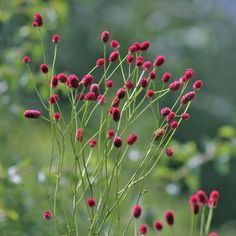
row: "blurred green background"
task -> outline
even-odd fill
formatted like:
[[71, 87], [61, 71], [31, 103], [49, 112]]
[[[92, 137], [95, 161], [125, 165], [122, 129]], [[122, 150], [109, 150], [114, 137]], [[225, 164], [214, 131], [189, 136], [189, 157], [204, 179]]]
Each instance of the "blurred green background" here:
[[[56, 68], [57, 72], [66, 71], [80, 75], [84, 74], [93, 67], [96, 59], [102, 56], [102, 46], [100, 42], [100, 33], [105, 30], [110, 31], [113, 39], [117, 39], [122, 44], [121, 51], [126, 52], [126, 48], [134, 41], [150, 40], [152, 46], [148, 54], [149, 59], [161, 53], [167, 57], [166, 69], [177, 79], [189, 66], [196, 70], [196, 78], [204, 81], [204, 87], [191, 108], [191, 118], [188, 124], [184, 124], [178, 132], [173, 143], [177, 151], [175, 159], [160, 168], [160, 171], [154, 171], [148, 182], [148, 191], [142, 199], [145, 210], [143, 221], [151, 225], [155, 218], [161, 218], [165, 209], [172, 208], [178, 217], [176, 221], [177, 235], [188, 235], [189, 217], [188, 196], [200, 187], [209, 192], [213, 189], [220, 190], [220, 202], [213, 221], [213, 228], [225, 236], [236, 236], [236, 171], [236, 132], [235, 128], [236, 118], [236, 98], [235, 94], [236, 82], [235, 74], [236, 62], [236, 1], [232, 0], [118, 0], [38, 0], [34, 1], [24, 0], [0, 0], [0, 148], [1, 152], [0, 167], [0, 235], [51, 235], [50, 226], [46, 227], [42, 215], [43, 210], [47, 208], [45, 185], [45, 176], [48, 170], [50, 143], [49, 127], [43, 122], [26, 122], [21, 115], [25, 107], [39, 107], [38, 102], [21, 59], [25, 55], [31, 54], [36, 73], [41, 62], [41, 55], [39, 39], [36, 30], [30, 27], [34, 13], [41, 12], [45, 20], [44, 35], [48, 45], [47, 52], [48, 58], [52, 58], [51, 36], [55, 33], [62, 35]], [[140, 129], [145, 128], [149, 120], [148, 113], [145, 118], [146, 123], [140, 121]], [[129, 155], [140, 156], [141, 145]]]

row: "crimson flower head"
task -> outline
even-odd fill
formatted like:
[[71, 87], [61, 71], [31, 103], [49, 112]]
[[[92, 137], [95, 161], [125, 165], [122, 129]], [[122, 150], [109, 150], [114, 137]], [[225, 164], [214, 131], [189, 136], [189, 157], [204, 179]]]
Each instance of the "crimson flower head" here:
[[96, 205], [96, 202], [94, 198], [92, 197], [90, 197], [87, 199], [87, 203], [88, 207], [92, 208], [93, 207]]
[[119, 52], [118, 51], [114, 51], [110, 53], [109, 60], [111, 62], [115, 62], [119, 56]]
[[157, 56], [154, 62], [154, 66], [158, 67], [162, 65], [165, 61], [166, 60], [165, 56], [161, 55]]
[[61, 83], [66, 83], [67, 81], [67, 75], [63, 73], [59, 73], [61, 74], [58, 74], [58, 78]]
[[147, 233], [148, 229], [146, 224], [142, 224], [139, 229], [140, 233], [143, 235]]
[[101, 38], [101, 39], [103, 42], [104, 43], [108, 42], [108, 41], [110, 37], [110, 33], [108, 31], [104, 31], [103, 33], [102, 31]]
[[49, 69], [48, 71], [48, 67], [47, 64], [41, 64], [40, 68], [41, 72], [45, 74], [48, 73]]
[[29, 63], [31, 59], [29, 56], [25, 56], [22, 58], [22, 62], [27, 63]]
[[89, 143], [90, 147], [92, 147], [92, 148], [96, 146], [97, 144], [96, 138], [95, 140], [94, 138], [90, 140]]
[[135, 65], [139, 67], [140, 65], [141, 67], [144, 61], [144, 58], [142, 56], [138, 56], [136, 60]]
[[192, 211], [194, 215], [197, 215], [199, 213], [200, 207], [200, 206], [197, 196], [193, 195], [191, 196], [190, 196], [189, 200], [189, 204]]
[[133, 145], [137, 140], [138, 136], [135, 134], [131, 134], [127, 139], [127, 144], [129, 145]]
[[183, 120], [188, 120], [190, 118], [190, 114], [188, 113], [183, 113], [182, 112], [181, 117]]
[[131, 80], [127, 80], [125, 84], [125, 87], [128, 89], [132, 89], [133, 87], [133, 82]]
[[114, 84], [112, 80], [107, 80], [106, 83], [105, 83], [107, 88], [112, 88]]
[[126, 93], [125, 89], [121, 88], [117, 90], [116, 95], [119, 99], [120, 99], [124, 98]]
[[130, 64], [134, 61], [134, 56], [131, 54], [130, 53], [127, 57], [127, 63]]
[[170, 123], [170, 127], [173, 129], [176, 129], [178, 126], [178, 121], [173, 121]]
[[40, 117], [41, 116], [41, 112], [38, 110], [25, 110], [24, 115], [26, 118], [31, 118], [36, 119]]
[[142, 79], [141, 77], [140, 84], [140, 85], [142, 88], [146, 88], [148, 84], [148, 80], [147, 79], [143, 77]]
[[53, 213], [50, 211], [45, 211], [43, 214], [43, 216], [45, 220], [49, 220], [53, 217]]
[[207, 205], [208, 203], [208, 198], [206, 194], [203, 190], [198, 190], [196, 193], [196, 197], [198, 198], [198, 202], [202, 204], [200, 205]]
[[43, 25], [43, 18], [41, 14], [40, 13], [36, 13], [34, 16], [33, 24], [32, 22], [33, 27], [42, 27]]
[[78, 128], [77, 131], [76, 136], [78, 142], [79, 140], [79, 142], [83, 140], [83, 129], [82, 128]]
[[147, 92], [147, 96], [149, 99], [153, 98], [153, 97], [155, 94], [153, 90], [148, 90]]
[[193, 89], [197, 91], [201, 89], [203, 85], [203, 82], [200, 80], [196, 80], [198, 81], [195, 81], [193, 85]]
[[52, 37], [52, 42], [56, 44], [60, 42], [60, 36], [58, 34], [54, 34]]
[[145, 61], [147, 62], [144, 62], [142, 66], [142, 70], [148, 70], [146, 71], [150, 70], [150, 69], [152, 65], [153, 64], [149, 61]]
[[184, 75], [187, 80], [187, 81], [191, 79], [193, 76], [194, 78], [195, 73], [193, 69], [189, 68], [191, 69], [187, 69]]
[[157, 231], [161, 231], [163, 228], [163, 223], [162, 225], [161, 221], [158, 220], [154, 222], [154, 226]]
[[99, 67], [103, 67], [105, 63], [105, 59], [103, 58], [99, 58], [96, 62], [96, 66]]
[[59, 80], [58, 76], [53, 76], [51, 80], [51, 84], [50, 82], [52, 88], [56, 88], [58, 86]]
[[165, 213], [165, 219], [168, 225], [172, 226], [173, 224], [174, 226], [174, 217], [175, 219], [173, 211], [169, 210], [168, 209]]
[[136, 42], [134, 43], [130, 46], [128, 50], [130, 53], [134, 53], [138, 51], [139, 51], [140, 47], [139, 43]]
[[174, 149], [169, 147], [169, 148], [166, 149], [166, 155], [170, 157], [173, 156], [174, 152]]
[[96, 94], [95, 93], [90, 91], [91, 92], [89, 92], [85, 95], [85, 99], [88, 101], [92, 101], [96, 100]]
[[215, 190], [213, 191], [212, 191], [209, 198], [208, 205], [210, 208], [212, 207], [216, 208], [218, 204], [219, 194], [220, 193], [216, 190]]
[[169, 124], [173, 121], [174, 121], [175, 116], [176, 116], [175, 112], [173, 112], [171, 111], [166, 117], [167, 124], [168, 122]]
[[168, 83], [171, 78], [171, 74], [167, 72], [165, 73], [164, 73], [162, 77], [162, 81], [165, 83]]
[[209, 236], [218, 236], [220, 235], [216, 232], [211, 232], [210, 231]]
[[58, 121], [59, 120], [61, 119], [61, 114], [59, 112], [55, 112], [53, 116], [54, 120]]
[[196, 95], [194, 91], [191, 91], [182, 96], [181, 101], [181, 105], [182, 107], [185, 103], [186, 104], [194, 99]]
[[88, 74], [89, 75], [85, 75], [82, 79], [82, 84], [86, 87], [88, 87], [93, 81], [94, 77], [92, 75]]
[[74, 88], [75, 89], [79, 87], [79, 81], [78, 77], [74, 74], [73, 74], [69, 75], [69, 76], [67, 80], [67, 86], [71, 88]]
[[151, 45], [149, 41], [146, 41], [142, 42], [139, 46], [141, 51], [145, 51], [148, 50], [148, 49]]
[[118, 41], [114, 40], [113, 39], [110, 43], [110, 47], [115, 50], [118, 50], [120, 47], [120, 43]]
[[120, 119], [120, 112], [119, 108], [115, 107], [112, 107], [112, 109], [111, 114], [114, 121], [119, 121]]
[[54, 105], [58, 103], [59, 99], [59, 98], [58, 94], [54, 93], [54, 94], [50, 96], [48, 102], [52, 105]]
[[97, 99], [97, 98], [100, 93], [100, 88], [98, 84], [95, 83], [91, 85], [90, 88], [90, 92], [93, 92], [95, 95], [95, 99]]
[[113, 130], [108, 130], [107, 133], [107, 137], [109, 138], [113, 138], [115, 134], [115, 131]]
[[137, 204], [138, 205], [134, 205], [132, 209], [132, 211], [133, 217], [138, 218], [141, 216], [142, 212], [142, 207], [141, 206]]
[[176, 81], [175, 81], [170, 84], [169, 84], [168, 88], [170, 89], [168, 90], [174, 91], [178, 91], [180, 89], [181, 85], [181, 84], [178, 80]]
[[169, 107], [165, 107], [161, 109], [161, 115], [164, 116], [168, 116], [170, 114], [171, 110]]
[[113, 141], [113, 144], [116, 148], [120, 148], [122, 145], [122, 141], [121, 137], [117, 136], [116, 136]]
[[98, 104], [101, 104], [102, 105], [106, 103], [106, 97], [104, 95], [100, 94], [101, 95], [98, 95], [97, 101], [98, 99]]

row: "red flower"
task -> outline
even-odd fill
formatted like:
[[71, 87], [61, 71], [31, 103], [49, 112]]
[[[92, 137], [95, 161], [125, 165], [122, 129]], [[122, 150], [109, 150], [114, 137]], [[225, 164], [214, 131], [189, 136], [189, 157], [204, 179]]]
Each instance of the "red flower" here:
[[151, 42], [146, 41], [142, 42], [139, 46], [139, 47], [141, 51], [145, 51], [149, 49], [147, 48], [149, 48], [151, 44], [149, 43]]
[[53, 116], [55, 118], [53, 119], [57, 121], [61, 119], [61, 114], [59, 112], [55, 112]]
[[92, 147], [92, 148], [96, 146], [97, 144], [97, 143], [96, 139], [91, 139], [89, 142], [90, 147]]
[[174, 217], [175, 219], [173, 211], [169, 210], [168, 209], [165, 213], [165, 219], [168, 225], [172, 226], [173, 224], [174, 226]]
[[47, 64], [41, 64], [40, 68], [41, 72], [45, 74], [48, 73], [48, 68]]
[[127, 80], [125, 84], [125, 87], [128, 89], [132, 89], [133, 87], [133, 82], [131, 80]]
[[105, 59], [103, 58], [99, 58], [96, 62], [96, 66], [99, 67], [103, 67], [105, 63]]
[[174, 149], [172, 148], [167, 148], [166, 151], [166, 155], [170, 157], [173, 156], [174, 152]]
[[159, 56], [158, 55], [154, 62], [154, 66], [160, 67], [158, 66], [160, 66], [165, 62], [166, 58], [162, 55]]
[[53, 213], [50, 211], [45, 211], [43, 214], [44, 219], [49, 220], [53, 217]]
[[119, 52], [118, 51], [114, 51], [110, 53], [109, 60], [111, 62], [115, 62], [119, 56]]
[[139, 51], [140, 48], [139, 43], [136, 42], [134, 43], [130, 46], [128, 50], [130, 53], [134, 53], [138, 51]]
[[120, 99], [124, 98], [126, 93], [125, 89], [121, 88], [117, 90], [119, 91], [116, 92], [116, 96]]
[[155, 94], [153, 90], [148, 90], [147, 93], [147, 97], [151, 99]]
[[136, 60], [135, 65], [139, 67], [140, 65], [141, 67], [144, 61], [143, 57], [142, 56], [138, 56]]
[[152, 65], [153, 64], [149, 61], [145, 61], [147, 62], [144, 62], [142, 66], [142, 70], [150, 70], [150, 69]]
[[114, 121], [119, 121], [120, 119], [120, 111], [117, 107], [113, 107], [111, 112], [113, 112], [111, 114]]
[[118, 137], [115, 137], [113, 141], [113, 145], [117, 148], [120, 148], [122, 145], [122, 141], [121, 137], [117, 136]]
[[164, 73], [162, 77], [162, 81], [165, 83], [168, 83], [171, 78], [171, 74], [167, 72], [165, 73]]
[[161, 231], [163, 228], [163, 223], [162, 225], [161, 221], [158, 220], [154, 222], [154, 226], [157, 231]]
[[106, 87], [108, 88], [112, 88], [114, 84], [112, 80], [107, 80], [106, 83]]
[[110, 43], [110, 47], [115, 50], [118, 50], [120, 46], [119, 42], [115, 40], [112, 40]]
[[128, 145], [132, 145], [136, 142], [138, 137], [137, 136], [136, 134], [131, 134], [127, 139], [127, 143]]
[[114, 97], [112, 100], [112, 107], [118, 107], [120, 103], [120, 99], [118, 97]]
[[166, 119], [167, 123], [171, 123], [174, 119], [176, 115], [175, 112], [170, 112], [166, 117]]
[[139, 229], [139, 230], [142, 235], [146, 234], [148, 229], [146, 224], [142, 224]]
[[58, 34], [54, 34], [52, 37], [52, 42], [56, 44], [60, 42], [60, 36]]
[[74, 74], [72, 74], [68, 77], [67, 82], [68, 87], [74, 88], [75, 89], [79, 87], [79, 81], [78, 77]]
[[151, 71], [149, 74], [149, 76], [151, 80], [155, 80], [156, 78], [156, 72], [155, 71]]
[[108, 31], [104, 31], [101, 35], [101, 40], [104, 42], [102, 43], [106, 43], [109, 39], [110, 37], [110, 33]]
[[113, 138], [115, 134], [115, 131], [113, 130], [108, 130], [107, 133], [107, 137], [109, 138]]
[[58, 85], [59, 80], [58, 76], [53, 76], [51, 80], [51, 86], [52, 88], [56, 88]]
[[22, 60], [22, 62], [27, 63], [29, 63], [31, 59], [29, 56], [24, 56]]
[[187, 69], [184, 75], [187, 80], [190, 80], [195, 74], [194, 70], [190, 68], [191, 69]]
[[171, 111], [169, 107], [164, 107], [166, 108], [162, 108], [161, 111], [161, 115], [164, 116], [168, 116], [171, 112]]
[[178, 81], [175, 81], [171, 83], [172, 84], [169, 84], [168, 88], [170, 89], [168, 90], [174, 91], [178, 91], [180, 89], [181, 85], [182, 84]]
[[91, 92], [89, 92], [85, 95], [85, 99], [89, 101], [93, 101], [96, 100], [96, 96], [95, 93], [90, 91]]
[[79, 142], [83, 140], [83, 129], [82, 128], [78, 128], [77, 131], [76, 136], [78, 142], [79, 140]]
[[128, 55], [127, 59], [127, 63], [130, 64], [134, 61], [134, 56], [130, 54], [131, 55]]
[[92, 84], [90, 88], [90, 92], [93, 92], [95, 95], [95, 99], [97, 99], [97, 98], [100, 93], [100, 89], [98, 84], [94, 83], [95, 84]]
[[213, 232], [209, 233], [209, 236], [218, 236], [220, 235], [216, 232]]
[[85, 75], [82, 79], [82, 84], [86, 87], [88, 87], [93, 81], [94, 77], [92, 75], [88, 74], [89, 75]]
[[140, 85], [142, 88], [146, 88], [148, 84], [148, 80], [147, 79], [143, 77], [142, 79], [141, 77], [140, 84]]
[[98, 104], [101, 104], [102, 105], [106, 103], [106, 97], [104, 95], [100, 94], [101, 95], [98, 95], [97, 101], [98, 99]]
[[197, 215], [199, 213], [200, 207], [200, 206], [197, 196], [193, 195], [191, 196], [190, 196], [189, 200], [189, 204], [192, 211], [194, 215]]
[[59, 75], [58, 73], [58, 78], [61, 83], [66, 83], [67, 81], [67, 77], [64, 73], [60, 73]]
[[170, 127], [173, 129], [176, 129], [178, 126], [178, 122], [177, 121], [173, 121], [170, 123]]
[[54, 94], [50, 96], [48, 102], [52, 105], [54, 105], [58, 103], [59, 99], [59, 98], [58, 94]]
[[195, 81], [193, 85], [193, 89], [198, 91], [199, 90], [202, 88], [203, 84], [204, 83], [200, 80], [196, 80], [198, 81]]
[[138, 218], [141, 216], [142, 212], [142, 207], [139, 205], [135, 205], [134, 207], [133, 205], [132, 214], [133, 212], [133, 217]]
[[194, 91], [191, 91], [182, 96], [181, 101], [181, 105], [182, 107], [185, 103], [186, 104], [194, 99], [196, 94], [195, 93]]
[[36, 119], [40, 117], [41, 116], [41, 112], [38, 110], [25, 110], [24, 115], [26, 118], [31, 118]]
[[96, 204], [96, 202], [94, 198], [90, 197], [87, 199], [87, 205], [91, 208], [95, 206]]
[[43, 26], [43, 18], [41, 14], [40, 13], [36, 13], [34, 16], [34, 20], [32, 25], [35, 27], [39, 27]]
[[208, 203], [208, 198], [206, 194], [203, 190], [198, 190], [196, 193], [196, 197], [198, 198], [198, 202], [202, 204], [203, 205], [207, 205]]
[[188, 120], [190, 118], [190, 114], [188, 113], [183, 113], [182, 112], [181, 117], [183, 120]]
[[208, 202], [208, 206], [211, 208], [212, 207], [216, 208], [218, 204], [219, 194], [220, 193], [216, 190], [215, 190], [211, 192], [210, 197]]

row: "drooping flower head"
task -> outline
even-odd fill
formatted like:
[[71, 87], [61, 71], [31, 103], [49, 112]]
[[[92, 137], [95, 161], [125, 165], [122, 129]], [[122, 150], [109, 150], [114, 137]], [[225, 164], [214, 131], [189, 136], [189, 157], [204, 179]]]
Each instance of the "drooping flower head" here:
[[31, 118], [36, 119], [40, 117], [41, 116], [41, 112], [38, 110], [25, 110], [24, 115], [26, 118]]

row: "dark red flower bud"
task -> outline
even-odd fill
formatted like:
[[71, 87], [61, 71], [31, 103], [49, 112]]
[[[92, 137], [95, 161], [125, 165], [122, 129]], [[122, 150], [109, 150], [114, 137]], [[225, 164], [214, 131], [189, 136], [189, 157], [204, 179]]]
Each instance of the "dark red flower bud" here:
[[49, 220], [53, 217], [53, 213], [50, 211], [45, 211], [43, 214], [43, 216], [45, 220]]
[[29, 63], [31, 59], [29, 56], [24, 56], [22, 60], [22, 62], [27, 63]]
[[139, 51], [140, 48], [139, 43], [136, 42], [134, 43], [130, 46], [128, 50], [130, 53], [134, 53], [138, 51]]
[[142, 224], [139, 229], [139, 230], [142, 235], [146, 234], [148, 229], [146, 224]]
[[136, 60], [135, 65], [139, 67], [140, 65], [141, 67], [144, 61], [143, 57], [142, 56], [138, 56]]
[[170, 157], [173, 156], [174, 152], [174, 149], [172, 148], [167, 148], [166, 151], [166, 155]]
[[112, 112], [112, 114], [111, 114], [114, 121], [119, 121], [120, 119], [120, 111], [117, 107], [113, 107]]
[[85, 75], [82, 79], [82, 84], [86, 87], [88, 87], [93, 81], [94, 77], [92, 75], [88, 74], [89, 75]]
[[113, 130], [108, 130], [107, 133], [107, 137], [109, 138], [113, 138], [115, 134], [115, 131]]
[[77, 131], [76, 136], [78, 142], [79, 140], [79, 142], [83, 140], [83, 129], [82, 128], [78, 128]]
[[213, 190], [210, 194], [210, 198], [212, 198], [216, 200], [218, 200], [219, 196], [219, 192], [217, 190]]
[[212, 207], [216, 208], [218, 204], [219, 194], [220, 193], [216, 190], [215, 190], [211, 192], [210, 197], [208, 202], [208, 206], [211, 208]]
[[200, 205], [207, 205], [208, 203], [208, 198], [206, 194], [203, 190], [198, 190], [196, 193], [196, 197], [198, 198], [198, 202], [202, 204]]
[[77, 96], [76, 96], [79, 101], [81, 101], [85, 99], [85, 95], [82, 93], [78, 93]]
[[178, 122], [177, 121], [173, 121], [170, 123], [170, 127], [173, 129], [176, 129], [178, 126]]
[[34, 21], [32, 23], [32, 27], [35, 27], [33, 28], [38, 27], [38, 23]]
[[114, 62], [118, 59], [119, 55], [119, 52], [118, 51], [114, 51], [110, 53], [109, 60], [110, 62]]
[[148, 80], [147, 79], [143, 77], [142, 79], [141, 77], [140, 84], [140, 85], [142, 88], [146, 88], [148, 84]]
[[149, 99], [153, 98], [153, 97], [155, 94], [153, 90], [148, 90], [147, 92], [147, 96]]
[[41, 72], [45, 74], [48, 73], [49, 69], [48, 71], [48, 67], [47, 64], [41, 64], [40, 68]]
[[142, 212], [142, 207], [139, 205], [134, 205], [132, 209], [132, 211], [133, 217], [138, 218], [141, 216]]
[[165, 135], [166, 131], [166, 129], [164, 128], [160, 129], [162, 128], [160, 128], [154, 131], [154, 139], [155, 141], [159, 140]]
[[139, 46], [141, 51], [144, 51], [148, 50], [148, 49], [150, 46], [151, 45], [150, 42], [146, 41], [142, 42]]
[[162, 108], [161, 111], [161, 115], [163, 116], [167, 116], [171, 113], [171, 109], [168, 107], [164, 107], [166, 108]]
[[188, 81], [188, 79], [184, 76], [182, 76], [179, 80], [179, 81], [181, 84], [182, 85]]
[[158, 66], [160, 66], [165, 62], [166, 58], [162, 55], [159, 56], [158, 55], [154, 62], [154, 66], [160, 67]]
[[106, 43], [109, 39], [110, 37], [110, 33], [108, 31], [104, 31], [101, 35], [101, 40], [104, 42], [102, 43]]
[[51, 84], [50, 82], [52, 88], [56, 88], [58, 86], [59, 80], [58, 76], [53, 76], [51, 80]]
[[106, 87], [108, 88], [112, 88], [114, 84], [112, 80], [107, 80], [106, 83]]
[[171, 78], [171, 74], [167, 72], [165, 73], [164, 73], [162, 77], [162, 81], [165, 83], [168, 83]]
[[48, 102], [52, 105], [54, 105], [58, 103], [59, 99], [59, 98], [58, 94], [54, 94], [50, 96]]
[[90, 140], [89, 143], [90, 147], [92, 147], [92, 148], [96, 146], [97, 144], [96, 138], [95, 140], [94, 138]]
[[96, 205], [96, 202], [94, 198], [90, 197], [87, 199], [87, 203], [88, 207], [92, 208], [93, 207]]
[[99, 58], [96, 62], [96, 66], [99, 67], [103, 67], [105, 63], [105, 59], [103, 58]]
[[95, 94], [95, 98], [96, 100], [98, 96], [100, 93], [100, 88], [98, 84], [95, 83], [91, 85], [90, 88], [90, 92], [96, 93]]
[[126, 93], [125, 89], [121, 88], [117, 90], [119, 91], [116, 92], [116, 97], [118, 97], [120, 99], [124, 98]]
[[131, 55], [128, 55], [127, 59], [127, 63], [130, 64], [134, 61], [134, 56], [130, 54]]
[[52, 42], [56, 44], [60, 42], [60, 36], [58, 34], [54, 34], [52, 37]]
[[170, 112], [166, 117], [166, 119], [167, 123], [171, 123], [174, 119], [176, 115], [175, 112]]
[[58, 78], [61, 83], [66, 83], [67, 81], [67, 77], [64, 73], [60, 73], [59, 75], [58, 73]]
[[98, 99], [98, 104], [101, 104], [102, 105], [106, 103], [106, 97], [104, 95], [100, 94], [101, 95], [98, 95], [97, 101]]
[[154, 222], [154, 226], [157, 231], [161, 231], [163, 228], [163, 223], [162, 225], [161, 221], [158, 220]]
[[190, 118], [190, 114], [188, 113], [183, 113], [182, 112], [181, 117], [183, 120], [188, 120]]
[[137, 136], [136, 134], [131, 134], [127, 139], [127, 143], [128, 145], [132, 145], [136, 142], [138, 137]]
[[127, 80], [125, 84], [125, 87], [128, 89], [132, 89], [133, 87], [133, 82], [131, 80]]
[[118, 137], [115, 137], [113, 141], [113, 145], [117, 148], [120, 148], [122, 145], [122, 141], [121, 137], [117, 136]]
[[203, 84], [204, 83], [200, 80], [196, 80], [198, 81], [195, 81], [193, 85], [193, 89], [198, 91], [199, 90], [202, 88]]
[[95, 93], [90, 91], [91, 92], [89, 92], [85, 95], [85, 99], [88, 101], [92, 101], [96, 100], [96, 94]]
[[115, 40], [112, 40], [110, 43], [110, 47], [115, 50], [118, 50], [120, 46], [119, 42]]
[[55, 112], [53, 116], [54, 120], [58, 121], [59, 120], [61, 119], [61, 114], [59, 112]]
[[194, 215], [197, 215], [199, 212], [200, 208], [200, 204], [199, 204], [197, 196], [193, 195], [191, 196], [190, 196], [189, 200], [189, 204], [192, 211]]
[[26, 118], [31, 118], [36, 119], [40, 117], [41, 116], [41, 112], [38, 110], [25, 110], [24, 115]]
[[168, 209], [165, 213], [165, 219], [168, 225], [172, 226], [173, 224], [174, 226], [174, 217], [175, 219], [173, 211], [169, 210]]
[[149, 61], [145, 61], [147, 62], [144, 62], [142, 66], [142, 70], [150, 70], [150, 69], [152, 65], [153, 64]]
[[151, 80], [155, 80], [156, 78], [156, 72], [155, 71], [151, 71], [149, 74], [149, 76]]
[[184, 75], [185, 76], [187, 80], [190, 80], [193, 76], [194, 78], [195, 73], [193, 69], [187, 69]]
[[170, 89], [168, 90], [174, 91], [178, 91], [180, 89], [181, 85], [182, 84], [178, 81], [175, 81], [171, 83], [172, 84], [169, 84], [168, 88]]
[[67, 86], [75, 89], [79, 87], [79, 79], [78, 78], [75, 74], [71, 74], [71, 76], [70, 74], [67, 80]]
[[39, 27], [43, 26], [43, 18], [41, 14], [40, 13], [36, 13], [34, 16], [34, 21], [32, 21], [36, 23], [35, 26], [37, 23], [37, 27]]
[[194, 91], [191, 91], [182, 96], [181, 101], [181, 105], [182, 107], [185, 103], [186, 104], [194, 99], [196, 94], [195, 93]]

